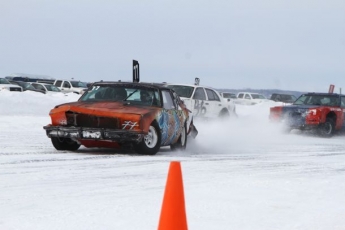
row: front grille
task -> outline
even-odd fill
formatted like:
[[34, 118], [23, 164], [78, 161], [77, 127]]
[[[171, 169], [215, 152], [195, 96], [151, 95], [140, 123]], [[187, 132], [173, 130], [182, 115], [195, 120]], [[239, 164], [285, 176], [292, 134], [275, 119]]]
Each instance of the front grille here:
[[92, 115], [69, 112], [66, 112], [67, 124], [69, 126], [81, 127], [96, 128], [101, 128], [118, 129], [119, 125], [119, 122], [117, 118], [113, 118], [96, 116]]
[[300, 112], [291, 112], [289, 113], [290, 117], [296, 118], [297, 117], [301, 117], [302, 116]]
[[21, 88], [15, 87], [10, 87], [10, 91], [17, 91], [21, 92], [22, 91]]

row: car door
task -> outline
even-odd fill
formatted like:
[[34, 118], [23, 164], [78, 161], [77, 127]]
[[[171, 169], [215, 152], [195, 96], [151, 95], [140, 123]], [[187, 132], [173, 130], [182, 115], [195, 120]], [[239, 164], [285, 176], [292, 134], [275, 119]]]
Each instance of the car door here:
[[218, 95], [214, 90], [209, 88], [205, 88], [207, 96], [207, 101], [205, 104], [206, 107], [209, 113], [208, 116], [211, 117], [218, 117], [221, 111], [225, 105]]
[[178, 109], [178, 107], [174, 98], [171, 90], [162, 90], [162, 94], [163, 108], [162, 112], [158, 118], [159, 124], [161, 131], [161, 141], [162, 145], [168, 145], [176, 142], [183, 127], [183, 111]]
[[244, 93], [238, 93], [237, 97], [237, 101], [235, 101], [239, 104], [244, 104], [244, 100], [243, 96], [244, 98]]
[[252, 101], [252, 98], [250, 94], [249, 93], [245, 93], [244, 98], [245, 104], [247, 105], [251, 105]]
[[61, 91], [62, 89], [62, 82], [64, 81], [60, 80], [56, 80], [53, 85], [54, 85], [60, 89]]
[[71, 87], [71, 83], [70, 85], [69, 81], [63, 81], [61, 88], [62, 91], [66, 93], [67, 92], [72, 92]]
[[205, 116], [207, 109], [205, 104], [207, 97], [206, 99], [206, 94], [204, 88], [202, 87], [196, 87], [196, 88], [193, 95], [192, 94], [193, 104], [193, 111], [194, 117], [201, 117]]
[[342, 123], [342, 128], [344, 131], [345, 127], [345, 96], [341, 96], [341, 101], [340, 105], [342, 110], [342, 119], [341, 117]]

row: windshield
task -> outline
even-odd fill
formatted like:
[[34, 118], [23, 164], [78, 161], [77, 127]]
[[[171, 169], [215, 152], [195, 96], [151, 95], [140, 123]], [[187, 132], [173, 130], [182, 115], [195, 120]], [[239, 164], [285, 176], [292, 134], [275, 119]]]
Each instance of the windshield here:
[[266, 97], [260, 94], [252, 94], [252, 98], [255, 99], [266, 99]]
[[167, 85], [167, 87], [172, 89], [176, 92], [178, 96], [182, 97], [189, 98], [192, 96], [194, 89], [195, 88], [191, 86], [175, 85]]
[[236, 94], [230, 93], [222, 93], [223, 97], [226, 98], [232, 98], [236, 99], [236, 97], [237, 99]]
[[7, 79], [1, 78], [0, 79], [0, 84], [11, 84]]
[[46, 87], [48, 91], [61, 92], [61, 90], [55, 86], [54, 85], [46, 84], [45, 83], [45, 87]]
[[283, 100], [295, 101], [296, 99], [297, 98], [293, 95], [280, 95], [280, 99]]
[[75, 81], [71, 81], [72, 86], [78, 88], [87, 88], [87, 83], [85, 82]]
[[302, 95], [292, 104], [297, 105], [313, 105], [332, 106], [340, 106], [340, 99], [338, 96], [334, 95]]
[[128, 104], [138, 105], [161, 106], [161, 99], [158, 89], [148, 88], [143, 88], [135, 86], [127, 85], [126, 86], [120, 85], [95, 85], [85, 93], [84, 93], [80, 99], [80, 101], [122, 101]]
[[25, 82], [22, 83], [18, 85], [20, 85], [26, 90], [35, 90], [35, 87], [29, 83]]

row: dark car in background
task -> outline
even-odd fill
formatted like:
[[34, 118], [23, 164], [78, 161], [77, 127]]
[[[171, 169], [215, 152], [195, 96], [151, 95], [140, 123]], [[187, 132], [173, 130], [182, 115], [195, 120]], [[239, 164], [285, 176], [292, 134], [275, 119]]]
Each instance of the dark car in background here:
[[37, 89], [32, 85], [30, 83], [21, 81], [8, 81], [12, 84], [20, 86], [23, 88], [23, 91], [30, 91], [42, 93], [45, 93], [45, 91]]
[[290, 94], [285, 94], [273, 93], [270, 98], [270, 100], [272, 100], [278, 102], [288, 103], [292, 103], [296, 101], [296, 97], [294, 95]]

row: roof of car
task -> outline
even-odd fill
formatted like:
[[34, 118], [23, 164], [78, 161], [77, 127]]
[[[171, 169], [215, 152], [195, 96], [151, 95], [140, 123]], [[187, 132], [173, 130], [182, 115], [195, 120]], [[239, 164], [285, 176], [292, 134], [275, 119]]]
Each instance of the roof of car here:
[[310, 93], [305, 93], [301, 95], [318, 95], [331, 96], [329, 95], [338, 96], [345, 96], [344, 94], [332, 93], [322, 93], [312, 92], [308, 92]]
[[249, 94], [257, 94], [264, 95], [262, 93], [250, 92], [238, 92], [237, 94], [243, 93], [244, 95], [244, 93]]
[[203, 85], [188, 84], [184, 84], [178, 83], [179, 84], [171, 83], [163, 83], [166, 85], [171, 85], [182, 86], [197, 87], [202, 87], [210, 89], [217, 90], [214, 88], [209, 86]]
[[40, 82], [29, 82], [27, 83], [36, 84], [44, 85], [48, 85], [52, 86], [52, 84]]
[[113, 81], [102, 81], [100, 82], [94, 82], [93, 85], [117, 85], [135, 87], [155, 88], [158, 89], [168, 89], [164, 83], [157, 83], [139, 82], [131, 82]]
[[56, 79], [53, 81], [65, 81], [78, 82], [86, 82], [84, 81], [73, 79]]

